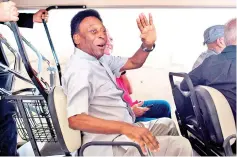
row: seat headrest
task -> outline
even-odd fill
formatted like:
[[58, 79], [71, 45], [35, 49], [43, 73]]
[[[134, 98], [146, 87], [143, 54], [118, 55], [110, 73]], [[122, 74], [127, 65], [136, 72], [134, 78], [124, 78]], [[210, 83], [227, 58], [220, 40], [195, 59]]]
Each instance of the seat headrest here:
[[51, 114], [51, 118], [52, 116], [53, 123], [57, 137], [63, 151], [68, 152], [73, 152], [79, 149], [81, 145], [81, 132], [78, 130], [74, 130], [70, 128], [69, 129], [69, 125], [67, 115], [67, 100], [62, 88], [60, 87], [56, 87], [50, 92], [49, 97], [49, 107]]
[[[222, 93], [215, 89], [210, 87], [204, 86], [198, 86], [195, 88], [196, 96], [197, 94], [198, 103], [202, 112], [206, 127], [208, 130], [212, 140], [217, 143], [222, 144], [224, 139], [231, 135], [236, 134], [236, 130], [234, 118], [232, 111], [228, 102]], [[234, 141], [230, 142], [233, 143]]]

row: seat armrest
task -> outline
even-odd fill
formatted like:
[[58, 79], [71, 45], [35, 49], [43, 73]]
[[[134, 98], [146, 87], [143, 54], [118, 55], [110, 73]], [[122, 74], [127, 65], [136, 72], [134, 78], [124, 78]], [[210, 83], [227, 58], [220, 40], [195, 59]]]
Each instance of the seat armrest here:
[[227, 137], [224, 141], [223, 146], [225, 153], [226, 156], [233, 156], [233, 152], [230, 144], [230, 140], [236, 139], [236, 134], [232, 135], [231, 135]]
[[139, 152], [141, 156], [145, 156], [142, 151], [139, 145], [135, 143], [131, 142], [118, 142], [102, 141], [96, 141], [92, 142], [89, 142], [85, 144], [82, 146], [81, 147], [79, 152], [79, 156], [83, 156], [84, 151], [87, 147], [94, 146], [131, 146], [136, 147]]

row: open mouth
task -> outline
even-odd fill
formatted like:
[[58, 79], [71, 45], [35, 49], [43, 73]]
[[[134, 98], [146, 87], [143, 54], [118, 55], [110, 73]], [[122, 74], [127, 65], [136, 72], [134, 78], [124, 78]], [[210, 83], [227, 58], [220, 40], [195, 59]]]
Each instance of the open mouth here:
[[105, 48], [105, 44], [100, 44], [102, 45], [96, 45], [100, 48]]

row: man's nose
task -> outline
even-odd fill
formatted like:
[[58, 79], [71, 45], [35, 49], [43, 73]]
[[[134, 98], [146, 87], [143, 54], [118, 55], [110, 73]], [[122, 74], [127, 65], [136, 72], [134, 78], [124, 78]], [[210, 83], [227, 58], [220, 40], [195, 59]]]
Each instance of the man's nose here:
[[99, 33], [99, 38], [104, 39], [106, 39], [106, 33], [102, 31]]

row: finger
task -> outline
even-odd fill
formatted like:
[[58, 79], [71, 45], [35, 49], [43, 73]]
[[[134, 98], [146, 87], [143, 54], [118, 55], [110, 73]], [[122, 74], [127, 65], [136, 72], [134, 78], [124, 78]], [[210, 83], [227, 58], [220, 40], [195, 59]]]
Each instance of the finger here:
[[149, 134], [146, 134], [147, 137], [153, 146], [155, 151], [156, 149], [158, 152], [159, 148], [159, 143], [156, 138], [156, 137], [153, 136], [151, 132], [147, 133]]
[[141, 102], [139, 102], [138, 105], [140, 107], [144, 104]]
[[143, 27], [139, 18], [135, 21], [137, 21], [137, 25], [140, 31], [141, 33], [143, 29]]
[[18, 9], [15, 9], [11, 11], [11, 15], [16, 16], [20, 15], [19, 14], [17, 10]]
[[145, 21], [143, 17], [143, 14], [140, 14], [139, 17], [143, 28], [146, 26]]
[[141, 116], [145, 113], [141, 110], [138, 110], [137, 113], [140, 117]]
[[48, 11], [45, 10], [44, 14], [46, 15], [44, 16], [48, 16]]
[[48, 18], [46, 18], [42, 20], [46, 21], [44, 22], [48, 22]]
[[11, 6], [16, 6], [16, 3], [12, 2], [13, 1], [9, 1], [8, 4]]
[[10, 12], [10, 16], [15, 16], [16, 18], [19, 14], [17, 8], [13, 7], [14, 8], [11, 8]]
[[142, 109], [146, 112], [150, 110], [150, 109], [151, 108], [145, 107]]
[[143, 136], [142, 138], [148, 148], [153, 151], [155, 150], [155, 148], [148, 138], [149, 137]]
[[149, 24], [147, 19], [145, 15], [146, 14], [142, 14], [143, 18], [144, 21], [146, 26], [150, 25]]
[[18, 12], [13, 12], [12, 15], [13, 16], [17, 17], [19, 14]]
[[140, 114], [144, 115], [146, 112], [147, 111], [142, 110], [142, 113]]
[[148, 137], [147, 134], [144, 134], [142, 137], [143, 142], [147, 145], [150, 150], [155, 150], [155, 147], [151, 141]]
[[15, 22], [19, 20], [20, 19], [16, 16], [12, 16], [11, 18], [12, 19], [10, 20]]
[[42, 18], [42, 19], [46, 19], [46, 17], [43, 13]]
[[146, 107], [140, 107], [142, 112], [145, 113], [147, 111]]
[[18, 12], [18, 9], [16, 7], [12, 7], [11, 12], [13, 13]]
[[48, 15], [43, 15], [44, 19], [48, 19]]
[[138, 140], [138, 144], [140, 145], [142, 151], [146, 156], [147, 152], [145, 148], [145, 144], [142, 140]]
[[153, 18], [151, 13], [149, 13], [149, 24], [152, 25], [153, 25]]
[[47, 10], [43, 9], [44, 10], [40, 10], [42, 15], [46, 15], [47, 17], [48, 13]]

